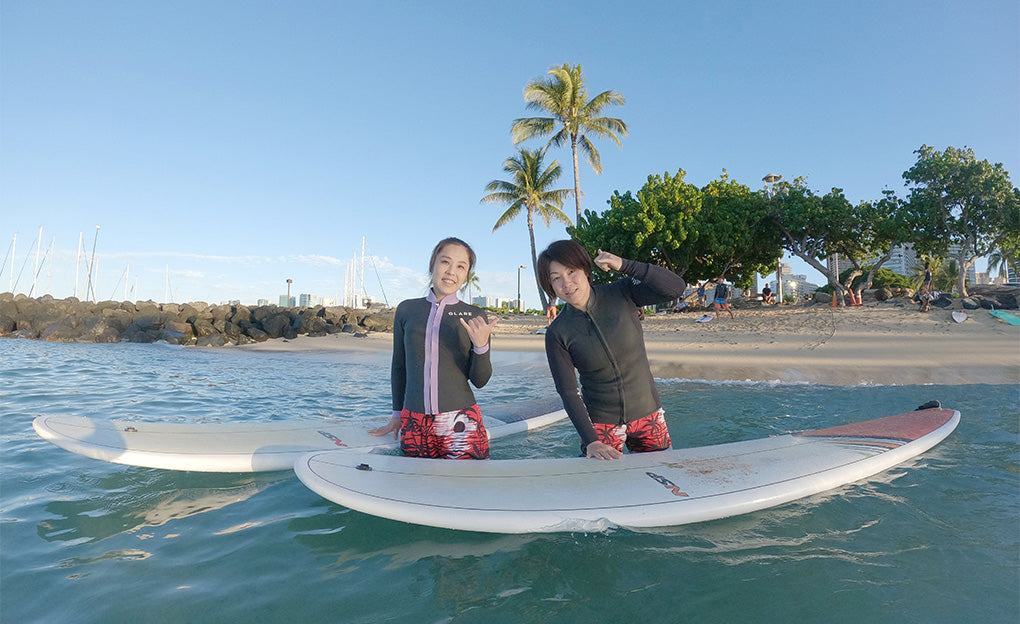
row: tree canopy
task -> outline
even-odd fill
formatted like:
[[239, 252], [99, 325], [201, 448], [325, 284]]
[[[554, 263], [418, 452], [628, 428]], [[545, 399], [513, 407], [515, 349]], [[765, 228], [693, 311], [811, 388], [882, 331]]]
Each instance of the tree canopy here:
[[[771, 217], [781, 232], [784, 248], [799, 257], [826, 277], [827, 282], [843, 303], [843, 295], [851, 289], [855, 278], [862, 275], [866, 266], [870, 269], [864, 284], [871, 286], [876, 271], [891, 258], [895, 246], [910, 240], [911, 232], [909, 216], [905, 204], [888, 191], [880, 201], [864, 201], [854, 205], [846, 199], [842, 189], [834, 188], [824, 195], [817, 195], [806, 186], [803, 179], [797, 178], [793, 183], [781, 182], [776, 186], [777, 192], [769, 201]], [[853, 268], [842, 280], [836, 265], [830, 266], [826, 259], [837, 254], [840, 259], [849, 261]]]
[[629, 258], [661, 265], [692, 281], [723, 276], [740, 286], [749, 286], [756, 272], [766, 272], [778, 259], [780, 252], [778, 232], [770, 220], [763, 195], [731, 180], [724, 170], [720, 178], [701, 188], [687, 182], [685, 170], [679, 169], [676, 174], [650, 175], [635, 198], [631, 192], [615, 192], [609, 201], [609, 209], [600, 214], [587, 210], [581, 224], [567, 230], [590, 251], [601, 249]]
[[1015, 247], [1020, 241], [1020, 199], [1001, 163], [992, 164], [985, 160], [978, 161], [972, 149], [948, 147], [942, 152], [924, 144], [915, 152], [918, 161], [902, 175], [909, 190], [908, 204], [914, 219], [916, 248], [922, 252], [935, 256], [943, 256], [949, 253], [956, 259], [958, 268], [957, 287], [961, 295], [967, 295], [965, 277], [967, 272], [977, 259], [1004, 247]]

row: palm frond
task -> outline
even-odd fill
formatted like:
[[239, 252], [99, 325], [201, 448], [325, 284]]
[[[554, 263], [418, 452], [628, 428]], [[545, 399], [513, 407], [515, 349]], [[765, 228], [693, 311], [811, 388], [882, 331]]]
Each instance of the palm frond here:
[[542, 137], [554, 133], [556, 122], [555, 118], [534, 117], [532, 118], [521, 118], [513, 121], [511, 127], [511, 135], [513, 143], [517, 144], [531, 138]]
[[601, 174], [602, 170], [601, 159], [600, 154], [587, 137], [582, 135], [578, 141], [578, 147], [580, 152], [585, 158], [593, 170], [597, 174]]

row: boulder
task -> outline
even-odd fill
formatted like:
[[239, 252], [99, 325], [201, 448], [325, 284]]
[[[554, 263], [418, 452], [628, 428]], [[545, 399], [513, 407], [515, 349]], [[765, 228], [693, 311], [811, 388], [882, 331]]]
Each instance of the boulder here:
[[236, 305], [230, 318], [230, 319], [235, 325], [240, 325], [240, 321], [244, 321], [247, 322], [251, 320], [251, 310], [247, 307], [243, 305]]
[[371, 331], [392, 331], [394, 323], [394, 310], [388, 310], [390, 311], [380, 312], [366, 316], [361, 320], [360, 325]]
[[227, 342], [223, 334], [216, 333], [208, 336], [201, 337], [196, 340], [195, 345], [200, 347], [209, 346], [216, 346], [218, 347], [225, 346]]
[[253, 342], [264, 342], [268, 340], [270, 335], [249, 322], [247, 327], [245, 327], [243, 336], [248, 336]]
[[73, 324], [63, 321], [59, 321], [51, 323], [44, 329], [40, 333], [39, 338], [45, 341], [58, 342], [72, 342], [79, 338], [83, 332], [80, 328]]
[[975, 310], [981, 308], [979, 301], [974, 298], [969, 297], [961, 299], [961, 304], [964, 310]]
[[121, 330], [118, 325], [113, 323], [110, 316], [104, 315], [94, 315], [86, 319], [83, 323], [83, 332], [80, 339], [87, 342], [104, 343], [116, 343], [122, 340]]
[[233, 315], [233, 307], [225, 304], [209, 307], [209, 311], [214, 321], [226, 321], [229, 317]]
[[326, 335], [326, 322], [324, 318], [319, 315], [319, 311], [325, 309], [320, 308], [304, 310], [299, 314], [297, 327], [295, 327], [298, 334], [306, 334], [313, 337], [320, 337]]
[[147, 315], [135, 319], [123, 332], [123, 336], [127, 341], [137, 343], [151, 343], [156, 341], [162, 328], [162, 321], [157, 315]]
[[999, 305], [998, 306], [1000, 309], [1013, 310], [1020, 308], [1018, 304], [1018, 297], [1016, 293], [1006, 292], [997, 295], [996, 299]]
[[290, 317], [286, 314], [277, 314], [267, 318], [262, 323], [262, 328], [270, 338], [278, 338], [283, 337], [291, 322]]

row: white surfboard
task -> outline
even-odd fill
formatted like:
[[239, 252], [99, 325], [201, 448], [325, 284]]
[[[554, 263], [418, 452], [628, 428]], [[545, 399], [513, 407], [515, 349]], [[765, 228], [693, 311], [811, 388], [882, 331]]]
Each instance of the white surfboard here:
[[[336, 449], [355, 449], [360, 451], [397, 446], [392, 437], [373, 437], [366, 431], [384, 423], [389, 417], [316, 421], [206, 424], [154, 423], [61, 416], [38, 416], [32, 424], [39, 436], [66, 450], [96, 459], [120, 464], [165, 469], [210, 472], [257, 472], [292, 469], [296, 459], [310, 451]], [[491, 439], [549, 425], [566, 417], [560, 398], [552, 398], [482, 406], [484, 422]]]
[[456, 529], [500, 533], [598, 531], [610, 527], [660, 527], [711, 520], [768, 508], [870, 477], [931, 448], [951, 433], [961, 418], [958, 411], [934, 408], [827, 429], [714, 446], [627, 455], [618, 460], [604, 461], [583, 458], [469, 461], [432, 460], [331, 451], [308, 454], [297, 461], [294, 472], [305, 485], [327, 499], [358, 511], [405, 522]]

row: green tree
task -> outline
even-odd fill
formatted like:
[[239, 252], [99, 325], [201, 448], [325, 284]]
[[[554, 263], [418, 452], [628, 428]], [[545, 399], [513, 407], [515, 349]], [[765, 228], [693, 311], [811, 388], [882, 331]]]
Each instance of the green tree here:
[[1008, 279], [1010, 268], [1014, 271], [1015, 276], [1020, 270], [1020, 246], [1011, 247], [1007, 245], [1003, 245], [990, 253], [988, 257], [988, 269], [990, 274], [997, 271], [997, 276], [1004, 279]]
[[543, 169], [544, 149], [536, 150], [519, 149], [517, 155], [504, 160], [503, 170], [512, 176], [512, 180], [493, 180], [486, 185], [485, 191], [489, 192], [480, 202], [508, 204], [507, 208], [493, 227], [493, 232], [517, 218], [522, 212], [526, 212], [531, 249], [532, 265], [543, 309], [548, 306], [548, 299], [538, 282], [537, 265], [537, 255], [534, 232], [534, 215], [540, 216], [548, 228], [553, 220], [569, 225], [571, 221], [562, 210], [563, 200], [571, 194], [570, 189], [553, 189], [552, 187], [561, 174], [561, 166], [555, 160]]
[[[853, 267], [849, 279], [841, 278], [842, 283], [849, 289], [859, 290], [871, 288], [874, 284], [876, 272], [880, 270], [883, 264], [890, 260], [897, 246], [911, 240], [913, 233], [910, 223], [910, 218], [903, 201], [897, 198], [894, 192], [885, 190], [883, 199], [876, 201], [864, 201], [857, 204], [852, 211], [855, 219], [850, 236], [834, 237], [829, 246], [830, 252], [839, 253], [841, 258], [849, 259]], [[861, 280], [855, 282], [856, 277], [864, 275], [866, 270], [868, 274]]]
[[[841, 305], [845, 304], [844, 298], [867, 266], [869, 273], [862, 285], [866, 288], [873, 282], [875, 273], [892, 255], [895, 246], [910, 239], [912, 234], [907, 206], [888, 191], [880, 201], [851, 204], [844, 195], [842, 189], [834, 188], [824, 196], [817, 195], [807, 188], [802, 178], [797, 178], [793, 183], [781, 182], [776, 185], [777, 193], [769, 200], [772, 205], [772, 217], [782, 233], [783, 247], [802, 259], [825, 276], [828, 284], [836, 294]], [[839, 275], [835, 266], [830, 269], [826, 259], [837, 254], [852, 264], [852, 270]]]
[[977, 259], [1004, 245], [1011, 246], [1020, 241], [1020, 200], [1002, 164], [977, 160], [972, 149], [948, 147], [942, 152], [924, 144], [915, 152], [918, 161], [902, 175], [910, 191], [909, 202], [915, 218], [916, 247], [927, 254], [941, 256], [951, 253], [958, 269], [957, 290], [963, 297], [967, 294], [965, 278], [967, 272]]
[[928, 261], [932, 275], [932, 286], [934, 290], [951, 292], [959, 278], [958, 263], [953, 259], [947, 259], [941, 256], [923, 256], [921, 261], [916, 264], [911, 270], [911, 285], [915, 290], [919, 290], [924, 280], [924, 261]]
[[[649, 175], [645, 184], [635, 198], [629, 190], [622, 194], [616, 190], [608, 202], [610, 208], [601, 214], [585, 211], [584, 219], [567, 231], [589, 251], [602, 249], [629, 259], [654, 263], [665, 267], [684, 277], [697, 255], [692, 244], [698, 233], [692, 226], [695, 216], [701, 210], [701, 193], [698, 187], [685, 181], [686, 172], [681, 169], [674, 175]], [[613, 278], [600, 273], [596, 275], [596, 280], [605, 281]]]
[[693, 227], [698, 231], [695, 247], [700, 262], [690, 276], [695, 279], [706, 279], [718, 276], [725, 276], [740, 288], [751, 287], [755, 274], [768, 272], [779, 259], [781, 252], [781, 239], [779, 231], [769, 217], [769, 208], [766, 196], [730, 179], [724, 169], [722, 175], [702, 188], [702, 208], [695, 218]]
[[[749, 286], [755, 273], [766, 270], [779, 258], [780, 235], [769, 218], [768, 206], [763, 195], [730, 179], [725, 170], [720, 178], [701, 188], [685, 181], [686, 172], [681, 169], [675, 174], [650, 175], [636, 197], [629, 191], [625, 193], [614, 192], [609, 201], [609, 209], [600, 215], [586, 210], [584, 222], [567, 230], [588, 250], [604, 249], [631, 259], [654, 263], [668, 268], [689, 281], [724, 276], [741, 286]], [[603, 280], [613, 276], [598, 276]]]
[[531, 138], [552, 135], [547, 145], [561, 146], [569, 143], [572, 155], [577, 222], [581, 222], [582, 216], [578, 158], [579, 151], [583, 155], [596, 174], [601, 174], [602, 168], [600, 155], [587, 136], [610, 137], [621, 147], [620, 137], [628, 135], [627, 125], [621, 119], [602, 116], [603, 110], [610, 106], [626, 104], [624, 96], [618, 92], [607, 90], [589, 99], [585, 86], [581, 65], [564, 64], [548, 70], [549, 77], [532, 81], [524, 87], [524, 97], [528, 109], [548, 112], [552, 117], [536, 117], [515, 119], [511, 127], [511, 134], [515, 144]]
[[844, 286], [836, 269], [830, 270], [824, 260], [833, 253], [837, 253], [833, 248], [833, 243], [848, 235], [856, 225], [852, 205], [844, 197], [841, 189], [834, 189], [826, 196], [818, 196], [805, 186], [804, 178], [796, 178], [793, 183], [781, 182], [776, 185], [776, 194], [769, 199], [772, 209], [771, 215], [781, 234], [784, 248], [799, 257], [826, 277], [828, 284], [844, 306], [844, 296], [849, 287]]

